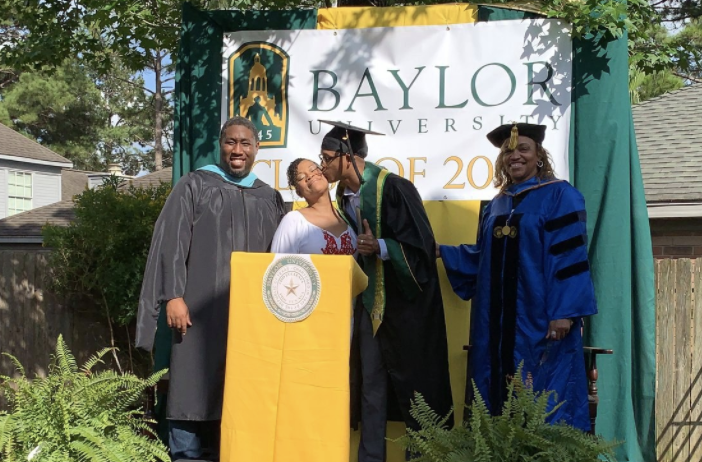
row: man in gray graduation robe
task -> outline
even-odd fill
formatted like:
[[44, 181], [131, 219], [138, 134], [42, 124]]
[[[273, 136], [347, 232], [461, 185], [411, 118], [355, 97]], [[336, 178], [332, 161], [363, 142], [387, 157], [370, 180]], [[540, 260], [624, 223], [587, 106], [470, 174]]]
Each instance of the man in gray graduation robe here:
[[222, 408], [227, 338], [230, 286], [230, 260], [232, 251], [267, 252], [277, 227], [285, 212], [283, 200], [278, 192], [255, 177], [251, 171], [259, 145], [257, 131], [249, 120], [237, 116], [224, 124], [220, 136], [220, 162], [189, 173], [177, 182], [156, 223], [146, 267], [138, 311], [136, 346], [148, 350], [152, 350], [160, 308], [164, 303], [169, 326], [172, 330], [172, 345], [167, 409], [166, 414], [169, 424], [169, 442], [173, 460], [204, 459], [217, 460], [218, 444], [219, 424]]

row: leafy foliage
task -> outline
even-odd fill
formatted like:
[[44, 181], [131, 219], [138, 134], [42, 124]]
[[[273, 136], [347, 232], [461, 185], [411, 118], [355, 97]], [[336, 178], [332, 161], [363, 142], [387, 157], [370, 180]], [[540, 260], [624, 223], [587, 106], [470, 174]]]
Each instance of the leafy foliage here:
[[[115, 54], [131, 69], [137, 71], [153, 66], [154, 59], [160, 52], [173, 56], [177, 45], [180, 19], [180, 3], [172, 0], [153, 0], [149, 2], [101, 2], [97, 0], [80, 0], [78, 9], [72, 0], [0, 0], [0, 7], [18, 19], [27, 33], [0, 52], [0, 59], [10, 63], [37, 62], [56, 65], [57, 56], [80, 55], [102, 71], [110, 70]], [[628, 31], [633, 64], [648, 73], [660, 69], [680, 55], [680, 50], [670, 47], [655, 47], [648, 26], [662, 22], [661, 10], [666, 18], [677, 19], [670, 14], [675, 2], [671, 0], [659, 2], [658, 9], [647, 0], [581, 0], [544, 0], [539, 3], [542, 13], [549, 17], [562, 19], [572, 24], [574, 37], [618, 37]], [[250, 8], [263, 9], [313, 7], [331, 3], [327, 1], [273, 0], [200, 0], [193, 3], [203, 9]], [[341, 2], [345, 3], [384, 6], [441, 3], [435, 0], [418, 0], [406, 2], [391, 0], [368, 1]], [[700, 9], [698, 0], [684, 2], [688, 13]], [[481, 3], [504, 4], [511, 0], [488, 0]], [[60, 41], [55, 37], [66, 37]]]
[[674, 46], [679, 47], [686, 53], [677, 69], [676, 69], [678, 76], [688, 80], [692, 80], [698, 83], [702, 83], [702, 18], [689, 21], [678, 33], [668, 38]]
[[[621, 37], [627, 32], [630, 60], [630, 65], [647, 74], [668, 68], [691, 51], [687, 45], [680, 48], [668, 43], [660, 43], [655, 40], [656, 29], [650, 26], [660, 24], [662, 19], [659, 11], [646, 0], [585, 0], [581, 1], [563, 0], [545, 0], [539, 3], [541, 12], [551, 18], [559, 18], [572, 25], [572, 34], [574, 38], [589, 38], [596, 41], [605, 41]], [[486, 3], [499, 4], [508, 3], [508, 0], [493, 0]]]
[[647, 75], [640, 72], [630, 74], [630, 81], [633, 87], [631, 93], [631, 103], [636, 104], [661, 95], [674, 90], [682, 88], [684, 85], [683, 79], [674, 75], [672, 71], [667, 70]]
[[[118, 77], [120, 81], [141, 92], [141, 97], [149, 100], [147, 105], [138, 105], [146, 110], [149, 121], [147, 135], [141, 133], [136, 141], [142, 149], [125, 158], [124, 148], [112, 155], [123, 164], [124, 171], [138, 171], [134, 164], [139, 160], [142, 168], [169, 166], [171, 153], [169, 147], [163, 147], [163, 138], [169, 138], [171, 110], [169, 99], [173, 89], [168, 83], [172, 81], [173, 65], [168, 57], [175, 53], [179, 32], [181, 1], [153, 0], [146, 2], [105, 2], [97, 0], [0, 0], [0, 72], [0, 84], [23, 72], [38, 71], [51, 74], [61, 67], [65, 56], [73, 56], [97, 75], [96, 82], [115, 81], [115, 72], [127, 75]], [[151, 72], [156, 76], [154, 88], [144, 84], [144, 72]], [[127, 125], [123, 125], [120, 133], [105, 133], [107, 146], [114, 137], [124, 136]], [[115, 159], [108, 156], [102, 158], [105, 164]], [[147, 146], [152, 147], [147, 156], [143, 150]]]
[[55, 354], [49, 367], [49, 375], [45, 378], [28, 379], [21, 364], [15, 357], [8, 355], [15, 364], [19, 373], [19, 378], [0, 376], [0, 386], [10, 405], [11, 412], [0, 412], [0, 462], [24, 461], [43, 462], [85, 462], [170, 461], [166, 449], [154, 436], [141, 411], [136, 409], [145, 389], [155, 386], [166, 370], [142, 379], [128, 373], [120, 374], [110, 370], [96, 372], [93, 368], [102, 363], [102, 358], [110, 349], [100, 351], [79, 368], [62, 337], [58, 337]]
[[[0, 43], [5, 43], [13, 39], [18, 34], [18, 30], [12, 22], [0, 15]], [[9, 66], [3, 65], [3, 61], [0, 61], [0, 91], [4, 88], [16, 82], [19, 76], [18, 72], [17, 72]]]
[[664, 20], [677, 22], [689, 19], [693, 19], [702, 17], [702, 2], [699, 0], [653, 0], [652, 3], [656, 8], [660, 10]]
[[420, 395], [416, 396], [411, 409], [411, 414], [421, 426], [420, 430], [410, 430], [397, 441], [405, 448], [417, 456], [411, 460], [417, 462], [520, 462], [524, 461], [555, 462], [590, 462], [599, 460], [615, 462], [613, 450], [616, 444], [603, 441], [600, 436], [592, 436], [563, 423], [549, 424], [545, 421], [559, 405], [549, 410], [549, 405], [553, 392], [543, 393], [534, 392], [529, 377], [524, 383], [521, 366], [509, 384], [508, 397], [501, 415], [492, 417], [475, 387], [476, 399], [468, 409], [470, 417], [468, 421], [449, 430], [445, 427], [448, 417], [441, 417], [432, 410]]
[[630, 67], [630, 89], [631, 101], [635, 104], [680, 88], [687, 84], [694, 83], [702, 83], [702, 21], [698, 19], [690, 21], [679, 31], [671, 31], [659, 25], [652, 25], [651, 29], [655, 43], [661, 46], [670, 47], [680, 50], [680, 54], [676, 60], [670, 62], [668, 68], [651, 73], [646, 73], [635, 66]]
[[99, 76], [94, 71], [75, 60], [64, 60], [63, 64], [51, 72], [43, 71], [27, 71], [19, 74], [17, 80], [0, 92], [0, 122], [20, 132], [69, 159], [74, 163], [74, 167], [87, 170], [104, 171], [108, 163], [116, 161], [123, 165], [125, 173], [134, 174], [153, 163], [144, 149], [152, 136], [151, 119], [153, 110], [147, 94], [142, 91], [143, 79], [136, 77], [129, 82], [130, 75], [123, 67], [117, 65], [109, 75]]
[[122, 59], [131, 70], [138, 71], [147, 66], [151, 50], [158, 47], [163, 48], [175, 47], [178, 29], [179, 2], [167, 0], [148, 2], [103, 2], [92, 0], [84, 0], [77, 2], [70, 0], [0, 0], [0, 11], [20, 27], [22, 33], [1, 50], [0, 59], [17, 68], [25, 69], [33, 63], [40, 63], [44, 66], [58, 67], [65, 56], [82, 56], [87, 64], [102, 72], [108, 71], [113, 63], [111, 51], [118, 48]]
[[67, 62], [51, 76], [42, 72], [28, 72], [21, 74], [17, 82], [4, 92], [0, 101], [0, 122], [11, 127], [70, 159], [79, 168], [89, 168], [95, 165], [94, 153], [97, 147], [101, 127], [105, 126], [107, 117], [99, 90], [82, 67], [75, 63]]
[[[94, 80], [103, 97], [103, 105], [108, 116], [107, 123], [102, 131], [98, 148], [99, 155], [105, 163], [116, 162], [121, 164], [123, 172], [128, 175], [135, 175], [142, 170], [153, 170], [153, 157], [149, 148], [153, 148], [153, 119], [154, 115], [153, 98], [149, 93], [144, 91], [145, 83], [143, 76], [139, 74], [134, 75], [119, 61], [115, 61], [110, 72], [103, 75], [94, 75]], [[168, 159], [172, 158], [169, 151]], [[165, 134], [170, 136], [171, 132]]]
[[45, 246], [53, 248], [48, 261], [52, 269], [52, 290], [59, 295], [70, 298], [86, 297], [103, 311], [107, 310], [111, 319], [120, 325], [128, 325], [135, 317], [144, 270], [154, 226], [171, 188], [170, 183], [148, 188], [122, 187], [117, 177], [112, 177], [103, 187], [85, 191], [75, 199], [75, 220], [67, 227], [47, 225], [43, 230]]

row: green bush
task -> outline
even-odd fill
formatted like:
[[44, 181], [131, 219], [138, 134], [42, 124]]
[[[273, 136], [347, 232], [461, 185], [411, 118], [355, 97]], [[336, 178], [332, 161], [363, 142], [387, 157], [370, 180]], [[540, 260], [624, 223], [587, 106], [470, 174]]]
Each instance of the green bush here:
[[111, 349], [105, 349], [97, 353], [80, 368], [60, 335], [46, 378], [28, 379], [20, 362], [9, 354], [19, 371], [19, 378], [0, 377], [0, 386], [9, 404], [10, 412], [0, 412], [0, 462], [28, 461], [35, 462], [150, 462], [159, 460], [165, 462], [170, 461], [165, 447], [156, 439], [138, 407], [146, 387], [153, 387], [164, 374], [165, 370], [142, 379], [128, 373], [120, 374], [110, 370], [96, 372], [92, 370]]
[[52, 292], [69, 299], [89, 300], [102, 314], [109, 313], [110, 319], [118, 325], [127, 325], [135, 318], [144, 270], [155, 223], [171, 190], [170, 183], [148, 188], [120, 188], [118, 179], [114, 176], [101, 187], [85, 191], [75, 199], [75, 219], [68, 227], [47, 225], [43, 228], [44, 246], [54, 249], [49, 256], [49, 264], [52, 270]]
[[469, 420], [449, 430], [445, 425], [450, 415], [443, 417], [435, 413], [420, 395], [416, 396], [411, 409], [411, 414], [420, 425], [421, 429], [417, 431], [408, 428], [406, 435], [396, 440], [406, 449], [417, 456], [411, 460], [418, 462], [561, 462], [591, 462], [600, 460], [615, 462], [613, 448], [618, 444], [606, 442], [599, 436], [592, 436], [563, 423], [549, 424], [545, 421], [561, 404], [548, 411], [548, 403], [553, 392], [541, 393], [534, 392], [529, 377], [524, 384], [520, 367], [509, 385], [508, 399], [500, 416], [492, 416], [474, 385], [476, 400], [467, 408]]

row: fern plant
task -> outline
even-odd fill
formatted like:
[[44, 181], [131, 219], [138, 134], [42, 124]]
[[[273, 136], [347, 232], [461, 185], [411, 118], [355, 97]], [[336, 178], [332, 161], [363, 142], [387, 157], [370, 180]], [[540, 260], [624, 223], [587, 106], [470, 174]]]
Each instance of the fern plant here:
[[94, 371], [95, 366], [103, 362], [101, 358], [112, 350], [108, 348], [99, 351], [80, 368], [60, 335], [46, 378], [28, 379], [20, 362], [13, 356], [6, 354], [14, 363], [19, 374], [16, 379], [0, 375], [0, 386], [9, 404], [10, 412], [0, 412], [0, 462], [30, 461], [35, 462], [150, 462], [159, 460], [165, 462], [170, 460], [166, 449], [153, 434], [138, 405], [144, 390], [155, 385], [165, 370], [142, 379], [128, 373], [119, 374], [112, 370]]
[[524, 382], [521, 366], [508, 386], [508, 397], [500, 416], [492, 416], [473, 383], [476, 399], [468, 408], [469, 420], [449, 430], [445, 425], [450, 415], [441, 417], [429, 407], [421, 395], [416, 395], [410, 413], [420, 425], [420, 430], [407, 429], [407, 433], [397, 441], [414, 456], [412, 462], [572, 462], [615, 461], [613, 450], [618, 443], [606, 442], [600, 437], [587, 434], [578, 429], [562, 423], [549, 424], [545, 421], [561, 404], [549, 409], [549, 400], [554, 392], [534, 392], [529, 376]]

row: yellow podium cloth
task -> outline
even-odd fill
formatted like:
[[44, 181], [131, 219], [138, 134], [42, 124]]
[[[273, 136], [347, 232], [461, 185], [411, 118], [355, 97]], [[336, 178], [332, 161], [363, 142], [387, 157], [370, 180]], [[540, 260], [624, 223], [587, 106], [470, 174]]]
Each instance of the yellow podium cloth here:
[[[274, 263], [286, 256], [269, 254], [232, 253], [231, 295], [222, 427], [221, 462], [345, 462], [349, 461], [350, 421], [349, 360], [352, 299], [366, 287], [367, 279], [351, 256], [294, 256], [311, 262], [319, 277], [319, 300], [308, 318], [295, 322], [283, 322], [268, 308], [276, 290], [283, 296], [301, 295], [295, 291], [309, 290], [309, 279], [306, 283]], [[269, 268], [281, 275], [278, 279], [265, 277]]]

